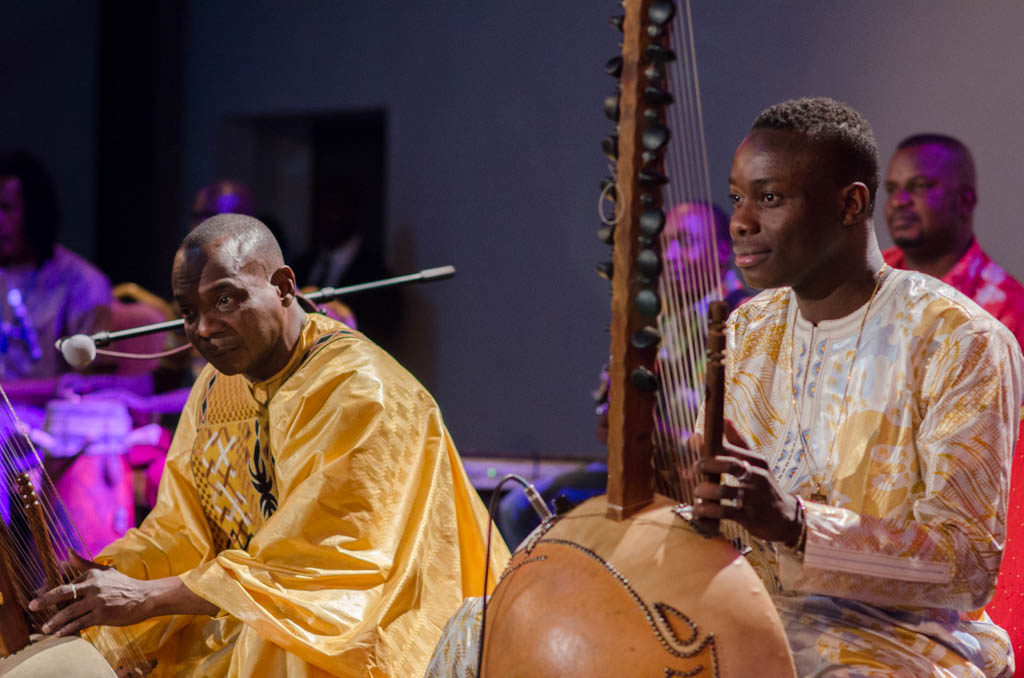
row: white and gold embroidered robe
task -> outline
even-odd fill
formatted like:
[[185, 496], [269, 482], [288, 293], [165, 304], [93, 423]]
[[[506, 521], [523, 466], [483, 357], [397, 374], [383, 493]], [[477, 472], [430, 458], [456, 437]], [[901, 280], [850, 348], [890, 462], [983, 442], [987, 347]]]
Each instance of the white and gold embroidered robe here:
[[768, 290], [738, 308], [728, 320], [726, 415], [754, 448], [764, 455], [784, 490], [809, 498], [815, 491], [814, 475], [823, 480], [830, 504], [807, 502], [807, 542], [803, 557], [783, 549], [758, 548], [770, 558], [760, 573], [776, 599], [800, 675], [871, 676], [991, 676], [1012, 674], [1012, 655], [1005, 633], [979, 612], [993, 592], [1003, 548], [1010, 464], [1017, 435], [1024, 378], [1020, 350], [1009, 331], [967, 298], [927, 275], [889, 270], [873, 304], [851, 369], [864, 307], [844, 318], [812, 325], [799, 316], [791, 289]]

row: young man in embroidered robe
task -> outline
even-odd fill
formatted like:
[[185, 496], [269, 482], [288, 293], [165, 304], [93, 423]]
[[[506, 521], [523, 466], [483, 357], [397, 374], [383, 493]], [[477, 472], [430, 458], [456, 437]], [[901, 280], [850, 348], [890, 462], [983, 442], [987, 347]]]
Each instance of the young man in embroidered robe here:
[[870, 222], [878, 179], [877, 152], [870, 126], [858, 113], [830, 99], [805, 99], [778, 104], [762, 113], [734, 155], [729, 183], [735, 210], [731, 224], [736, 261], [749, 285], [766, 290], [734, 311], [728, 322], [726, 409], [728, 446], [725, 455], [703, 463], [703, 471], [733, 476], [732, 484], [697, 486], [696, 515], [731, 519], [753, 534], [755, 561], [781, 615], [799, 675], [874, 676], [1012, 676], [1014, 663], [1006, 633], [979, 611], [992, 595], [1003, 547], [1008, 481], [1024, 385], [1021, 351], [1010, 331], [968, 298], [930, 276], [886, 267]]
[[[465, 597], [480, 592], [483, 582], [486, 512], [468, 481], [434, 400], [406, 371], [362, 335], [333, 320], [302, 310], [293, 276], [267, 227], [250, 217], [228, 213], [211, 218], [190, 233], [175, 256], [172, 283], [190, 341], [209, 362], [191, 392], [170, 451], [156, 506], [143, 525], [101, 552], [97, 563], [79, 562], [81, 576], [42, 595], [31, 606], [55, 611], [43, 630], [66, 635], [91, 626], [130, 626], [146, 655], [157, 658], [156, 676], [348, 676], [401, 677], [421, 675], [444, 623]], [[494, 550], [491, 572], [500, 572], [508, 553], [500, 543]]]

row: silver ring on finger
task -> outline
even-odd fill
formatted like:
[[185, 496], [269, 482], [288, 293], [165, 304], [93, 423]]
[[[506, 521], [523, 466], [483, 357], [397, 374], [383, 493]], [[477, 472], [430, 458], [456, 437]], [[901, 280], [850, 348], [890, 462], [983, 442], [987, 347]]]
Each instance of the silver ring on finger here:
[[739, 510], [743, 510], [744, 500], [744, 488], [739, 486], [736, 496], [733, 500], [733, 505], [735, 509]]
[[749, 462], [742, 459], [738, 461], [742, 465], [743, 469], [742, 473], [734, 476], [738, 481], [742, 483], [747, 481], [751, 477], [752, 473], [752, 468]]
[[77, 589], [74, 583], [72, 583], [68, 585], [70, 585], [72, 594], [72, 601], [76, 601], [77, 599]]

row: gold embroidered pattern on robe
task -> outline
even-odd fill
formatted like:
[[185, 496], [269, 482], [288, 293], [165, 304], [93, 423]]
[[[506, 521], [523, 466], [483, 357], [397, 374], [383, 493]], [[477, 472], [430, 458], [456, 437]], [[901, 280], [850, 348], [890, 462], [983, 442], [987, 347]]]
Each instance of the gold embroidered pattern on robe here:
[[229, 376], [214, 374], [208, 381], [201, 402], [201, 417], [191, 455], [190, 464], [194, 481], [218, 551], [227, 548], [247, 548], [252, 537], [277, 507], [274, 463], [266, 433], [268, 429], [268, 409], [254, 400], [246, 379], [240, 375]]

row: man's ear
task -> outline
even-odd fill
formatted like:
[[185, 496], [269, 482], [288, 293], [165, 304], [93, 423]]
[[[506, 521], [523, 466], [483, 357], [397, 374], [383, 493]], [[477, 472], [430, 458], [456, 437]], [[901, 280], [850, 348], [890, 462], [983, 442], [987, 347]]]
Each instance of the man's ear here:
[[277, 288], [279, 297], [285, 307], [290, 306], [295, 300], [297, 292], [297, 286], [296, 277], [293, 270], [288, 266], [282, 266], [273, 273], [270, 280], [271, 284]]
[[866, 185], [862, 182], [853, 182], [843, 188], [841, 194], [842, 203], [841, 214], [841, 220], [844, 226], [849, 226], [861, 222], [869, 217], [870, 194]]
[[960, 188], [960, 200], [967, 213], [970, 214], [976, 206], [978, 201], [977, 191], [973, 187], [964, 185]]

